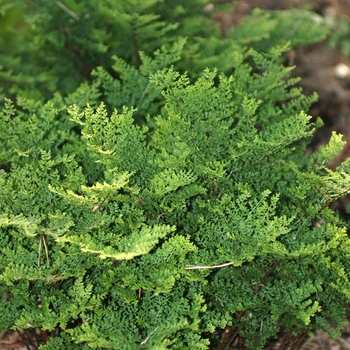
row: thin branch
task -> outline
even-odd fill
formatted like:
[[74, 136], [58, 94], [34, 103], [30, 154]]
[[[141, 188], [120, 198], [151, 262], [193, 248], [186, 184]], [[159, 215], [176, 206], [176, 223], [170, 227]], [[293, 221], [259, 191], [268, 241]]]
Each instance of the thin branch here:
[[46, 245], [45, 235], [42, 233], [40, 236], [38, 251], [38, 263], [37, 261], [38, 267], [40, 267], [41, 259], [41, 254], [42, 244], [44, 245], [45, 253], [48, 266], [50, 263], [48, 252], [47, 243]]
[[254, 289], [253, 293], [256, 294], [260, 291], [261, 287], [265, 285], [264, 284], [267, 279], [273, 271], [279, 264], [283, 262], [283, 259], [281, 259], [279, 260], [274, 262], [274, 263], [271, 268], [267, 271], [265, 273], [261, 280], [258, 282], [258, 286]]
[[76, 20], [79, 21], [80, 19], [80, 17], [74, 12], [66, 6], [61, 2], [60, 1], [56, 1], [56, 4], [64, 11]]
[[218, 296], [217, 298], [219, 301], [222, 307], [224, 307], [224, 305], [222, 301]]
[[229, 266], [234, 264], [234, 262], [230, 262], [222, 264], [218, 265], [208, 266], [190, 265], [186, 265], [186, 269], [211, 269], [224, 267]]
[[97, 205], [91, 210], [93, 213], [100, 209], [104, 204], [108, 198], [109, 197], [109, 193], [102, 201], [102, 202]]
[[149, 339], [154, 333], [158, 328], [158, 325], [145, 340], [140, 343], [140, 345], [142, 345], [146, 344]]
[[40, 266], [41, 252], [41, 248], [42, 242], [41, 235], [40, 237], [38, 251], [38, 259], [37, 264], [39, 268]]
[[350, 190], [350, 188], [347, 188], [347, 189], [333, 196], [327, 200], [326, 201], [323, 205], [320, 210], [321, 211], [327, 207], [332, 203], [337, 200], [346, 195], [349, 194]]
[[46, 235], [42, 234], [42, 238], [44, 245], [46, 257], [47, 263], [49, 266], [50, 262], [48, 254], [48, 249], [46, 243], [45, 236]]
[[138, 104], [141, 105], [142, 102], [151, 84], [151, 82], [149, 82], [144, 91], [143, 92], [143, 93], [140, 99]]

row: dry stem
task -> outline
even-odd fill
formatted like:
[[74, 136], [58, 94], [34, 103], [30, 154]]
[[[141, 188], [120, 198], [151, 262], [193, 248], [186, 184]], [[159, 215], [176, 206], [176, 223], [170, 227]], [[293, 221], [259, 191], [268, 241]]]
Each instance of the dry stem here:
[[229, 266], [234, 264], [234, 262], [230, 262], [226, 263], [218, 265], [208, 266], [192, 265], [186, 265], [186, 269], [211, 269], [224, 267]]

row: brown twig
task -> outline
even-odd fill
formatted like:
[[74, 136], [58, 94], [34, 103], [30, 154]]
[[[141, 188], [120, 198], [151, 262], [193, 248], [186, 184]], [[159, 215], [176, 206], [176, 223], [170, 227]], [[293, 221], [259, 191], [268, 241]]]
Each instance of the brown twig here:
[[233, 346], [237, 339], [240, 329], [241, 328], [237, 328], [234, 326], [230, 326], [226, 328], [222, 337], [221, 342], [218, 348], [218, 350], [227, 350], [231, 348]]
[[350, 193], [350, 188], [347, 188], [347, 189], [328, 199], [323, 205], [320, 210], [321, 211], [327, 207], [332, 203], [344, 196]]
[[304, 330], [297, 334], [298, 335], [293, 336], [289, 333], [287, 333], [284, 337], [282, 342], [279, 347], [280, 349], [291, 350], [296, 350], [300, 348], [301, 347], [299, 347], [305, 338], [307, 334], [307, 330]]
[[95, 206], [94, 207], [91, 211], [94, 213], [100, 209], [104, 204], [108, 198], [109, 196], [108, 194], [102, 201], [101, 203]]
[[258, 286], [255, 288], [253, 293], [256, 294], [260, 291], [261, 288], [264, 284], [267, 279], [273, 271], [283, 260], [281, 259], [282, 260], [275, 261], [271, 268], [267, 271], [265, 273], [261, 280], [258, 282]]

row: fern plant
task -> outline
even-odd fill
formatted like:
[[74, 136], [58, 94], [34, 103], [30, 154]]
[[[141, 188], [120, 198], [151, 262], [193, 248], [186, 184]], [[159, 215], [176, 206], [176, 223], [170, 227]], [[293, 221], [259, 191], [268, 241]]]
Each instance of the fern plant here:
[[[214, 35], [184, 39], [182, 25], [176, 39], [154, 44], [150, 52], [138, 52], [139, 61], [126, 57], [113, 57], [114, 65], [94, 67], [88, 80], [69, 77], [78, 87], [68, 92], [64, 87], [45, 102], [45, 92], [38, 101], [25, 93], [14, 101], [6, 99], [0, 116], [0, 247], [1, 329], [38, 329], [50, 336], [39, 349], [206, 349], [214, 345], [220, 329], [228, 327], [238, 332], [249, 349], [262, 349], [267, 340], [281, 331], [299, 334], [317, 328], [336, 335], [345, 319], [349, 300], [349, 240], [344, 221], [328, 208], [332, 202], [350, 191], [349, 161], [334, 172], [328, 170], [327, 163], [343, 145], [339, 135], [333, 134], [330, 144], [309, 158], [303, 154], [315, 128], [306, 112], [317, 95], [306, 97], [289, 76], [292, 68], [283, 66], [283, 55], [291, 46], [324, 38], [328, 29], [315, 24], [315, 33], [297, 32], [301, 38], [289, 44], [272, 36], [276, 27], [288, 29], [284, 21], [296, 12], [292, 12], [257, 13], [224, 39]], [[156, 2], [125, 2], [113, 8], [109, 16], [124, 12], [127, 19], [134, 4], [141, 12], [156, 9]], [[264, 34], [252, 44], [248, 39], [251, 26], [260, 17]], [[82, 20], [79, 4], [72, 1], [64, 6], [69, 8]], [[111, 2], [88, 4], [106, 10]], [[165, 3], [157, 9], [166, 17]], [[149, 23], [156, 20], [154, 14], [148, 12]], [[35, 95], [41, 91], [41, 84], [35, 84]], [[273, 42], [262, 50], [258, 44], [267, 43]], [[20, 91], [19, 84], [13, 84], [13, 91]], [[151, 31], [165, 26], [146, 27]], [[305, 11], [302, 18], [310, 19]], [[206, 41], [208, 52], [203, 53]]]

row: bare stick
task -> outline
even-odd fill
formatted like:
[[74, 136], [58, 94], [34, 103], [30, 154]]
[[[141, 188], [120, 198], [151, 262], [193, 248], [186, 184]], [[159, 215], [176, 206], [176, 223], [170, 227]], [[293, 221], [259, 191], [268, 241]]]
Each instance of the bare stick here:
[[283, 262], [283, 259], [281, 259], [279, 260], [274, 262], [274, 263], [271, 268], [267, 271], [265, 273], [261, 280], [258, 282], [258, 286], [254, 289], [253, 293], [255, 294], [259, 292], [262, 286], [264, 286], [264, 284], [267, 279], [273, 271], [279, 264]]
[[146, 344], [149, 339], [154, 333], [158, 328], [158, 326], [151, 332], [150, 336], [148, 336], [145, 340], [140, 343], [140, 345], [142, 345]]
[[38, 263], [37, 261], [38, 267], [40, 267], [41, 252], [41, 248], [42, 242], [41, 235], [40, 237], [38, 251]]
[[80, 17], [74, 12], [66, 6], [61, 2], [60, 1], [56, 1], [56, 4], [64, 11], [76, 20], [79, 21], [80, 19]]
[[48, 249], [46, 244], [45, 235], [42, 233], [40, 236], [38, 251], [38, 263], [37, 261], [38, 267], [40, 267], [41, 261], [41, 256], [42, 242], [44, 245], [45, 253], [48, 266], [50, 263], [50, 262], [48, 254]]
[[186, 269], [211, 269], [224, 267], [229, 266], [234, 264], [234, 262], [227, 262], [229, 263], [225, 263], [220, 265], [207, 266], [191, 265], [186, 265]]
[[101, 208], [104, 204], [108, 198], [109, 194], [102, 200], [102, 202], [94, 207], [94, 208], [90, 211], [95, 212]]
[[46, 243], [45, 236], [46, 235], [42, 234], [42, 238], [44, 245], [46, 256], [47, 263], [49, 266], [50, 262], [48, 254], [48, 249]]
[[224, 305], [222, 301], [218, 296], [217, 298], [219, 301], [222, 307], [224, 307]]

